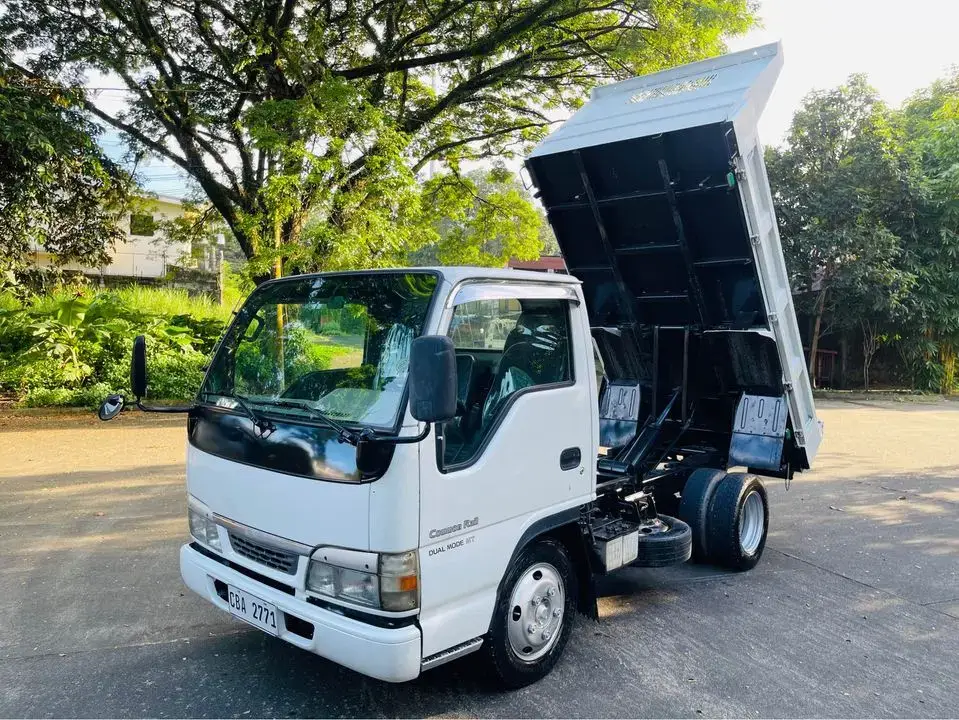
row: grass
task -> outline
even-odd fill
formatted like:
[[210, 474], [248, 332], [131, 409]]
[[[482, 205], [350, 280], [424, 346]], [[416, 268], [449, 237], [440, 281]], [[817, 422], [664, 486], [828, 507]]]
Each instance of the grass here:
[[[95, 297], [104, 293], [108, 293], [118, 296], [125, 305], [155, 317], [169, 317], [186, 314], [199, 319], [214, 319], [226, 322], [231, 318], [232, 307], [226, 305], [222, 306], [206, 296], [191, 296], [184, 289], [158, 288], [132, 285], [124, 287], [106, 290], [89, 287], [82, 290], [83, 295], [91, 300]], [[42, 313], [52, 313], [59, 302], [76, 294], [76, 290], [60, 290], [34, 296], [25, 303], [21, 303], [12, 294], [0, 292], [0, 310], [15, 309], [25, 304], [31, 310]]]
[[129, 286], [112, 291], [127, 305], [138, 309], [154, 316], [170, 317], [187, 313], [198, 319], [215, 319], [225, 322], [229, 320], [231, 315], [231, 307], [220, 305], [206, 296], [191, 296], [183, 289], [155, 288], [140, 286]]

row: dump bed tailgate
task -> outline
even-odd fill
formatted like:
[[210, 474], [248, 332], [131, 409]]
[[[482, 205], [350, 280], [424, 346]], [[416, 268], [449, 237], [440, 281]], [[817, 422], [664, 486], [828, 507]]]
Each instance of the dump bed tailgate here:
[[590, 101], [533, 152], [526, 162], [571, 273], [582, 280], [593, 326], [683, 326], [721, 335], [725, 356], [780, 372], [798, 447], [810, 465], [821, 441], [821, 426], [816, 416], [756, 126], [782, 64], [781, 46], [773, 44], [630, 80], [595, 90]]

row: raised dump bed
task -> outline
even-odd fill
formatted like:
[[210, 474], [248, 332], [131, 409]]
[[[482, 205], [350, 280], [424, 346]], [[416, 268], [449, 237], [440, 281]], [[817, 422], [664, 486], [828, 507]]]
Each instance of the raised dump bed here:
[[[639, 417], [604, 416], [607, 422], [655, 423], [660, 414], [682, 423], [683, 432], [671, 449], [730, 446], [728, 464], [750, 465], [771, 475], [788, 475], [811, 465], [823, 433], [817, 420], [756, 125], [784, 61], [778, 43], [688, 65], [596, 89], [588, 102], [535, 150], [526, 163], [571, 273], [582, 280], [594, 334], [613, 385], [619, 391], [635, 386], [645, 398]], [[682, 388], [673, 408], [666, 408], [673, 388]], [[788, 427], [781, 409], [783, 397], [788, 408]]]

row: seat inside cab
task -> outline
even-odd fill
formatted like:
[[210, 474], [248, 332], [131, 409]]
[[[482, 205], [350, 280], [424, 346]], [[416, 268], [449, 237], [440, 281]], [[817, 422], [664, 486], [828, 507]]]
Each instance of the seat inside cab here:
[[457, 306], [450, 331], [457, 354], [457, 371], [458, 405], [456, 418], [447, 424], [445, 461], [450, 465], [466, 462], [474, 457], [515, 395], [526, 388], [565, 382], [571, 378], [568, 309], [565, 302], [556, 300], [510, 299], [473, 301]]

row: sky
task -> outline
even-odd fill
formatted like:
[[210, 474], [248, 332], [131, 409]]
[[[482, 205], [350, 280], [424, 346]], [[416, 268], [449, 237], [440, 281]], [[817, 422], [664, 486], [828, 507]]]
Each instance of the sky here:
[[759, 125], [760, 136], [765, 145], [779, 144], [787, 131], [792, 115], [808, 92], [838, 86], [852, 73], [864, 72], [887, 104], [898, 105], [915, 91], [944, 75], [952, 65], [959, 65], [959, 0], [914, 0], [893, 2], [889, 0], [760, 0], [759, 11], [764, 26], [728, 42], [731, 50], [740, 50], [779, 40], [783, 43], [784, 67]]
[[[782, 72], [759, 125], [760, 136], [766, 145], [779, 145], [787, 131], [792, 116], [806, 94], [815, 89], [827, 89], [840, 84], [852, 73], [864, 72], [888, 104], [898, 105], [915, 91], [947, 73], [950, 67], [959, 64], [959, 0], [911, 0], [907, 2], [887, 0], [758, 0], [762, 26], [729, 41], [730, 50], [740, 50], [779, 40], [783, 43], [785, 62]], [[150, 159], [138, 169], [148, 190], [182, 198], [186, 193], [185, 177], [173, 165]], [[120, 154], [123, 148], [117, 134], [106, 134], [102, 140], [108, 152]]]

